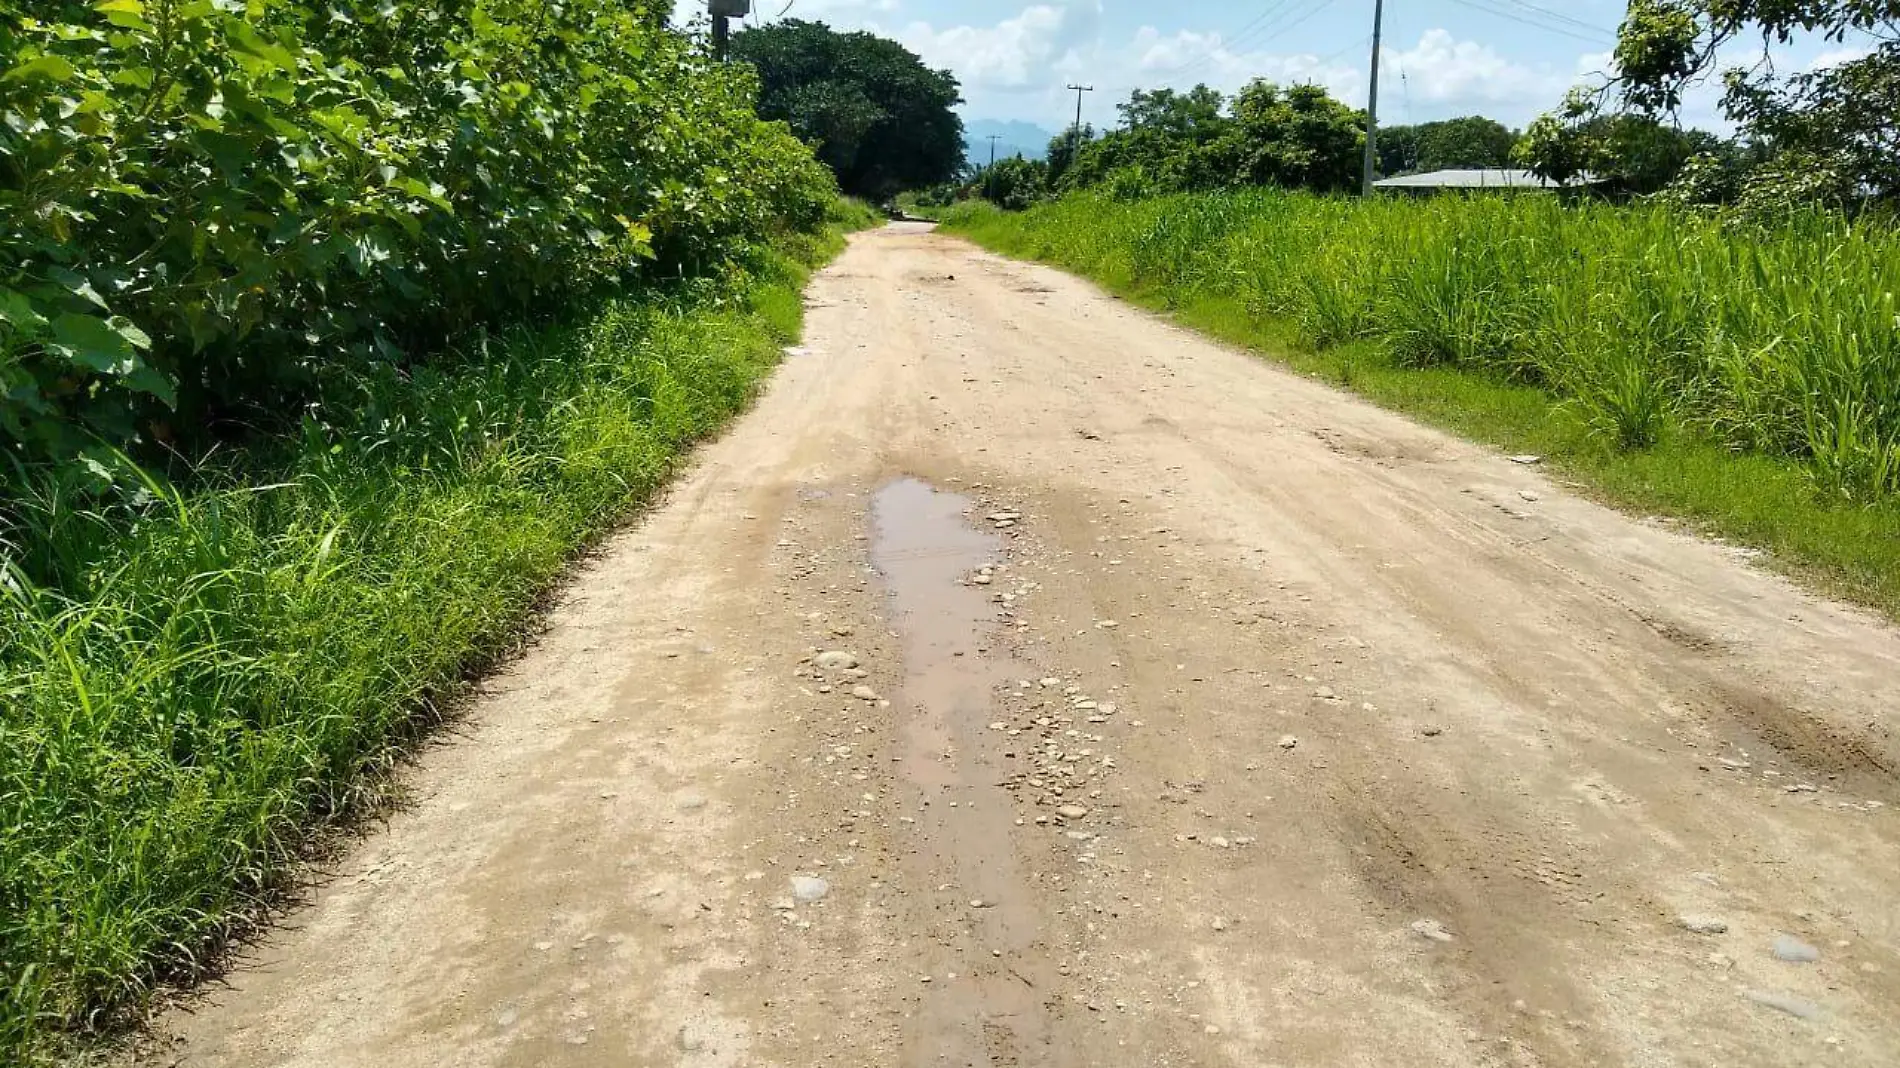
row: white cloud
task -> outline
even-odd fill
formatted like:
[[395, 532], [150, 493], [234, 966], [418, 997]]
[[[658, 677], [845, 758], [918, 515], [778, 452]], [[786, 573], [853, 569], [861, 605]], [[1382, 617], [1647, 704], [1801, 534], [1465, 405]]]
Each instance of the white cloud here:
[[[1480, 42], [1458, 39], [1445, 29], [1430, 29], [1412, 47], [1385, 49], [1381, 64], [1381, 113], [1391, 122], [1417, 121], [1477, 112], [1520, 124], [1540, 111], [1554, 107], [1582, 71], [1602, 69], [1606, 56], [1581, 56], [1575, 70], [1519, 64]], [[1314, 83], [1354, 106], [1363, 106], [1367, 97], [1368, 41], [1361, 41], [1328, 55], [1234, 50], [1217, 34], [1182, 32], [1164, 35], [1153, 27], [1143, 27], [1125, 50], [1136, 81], [1185, 87], [1201, 81], [1230, 93], [1257, 76], [1281, 83]]]
[[1614, 53], [1610, 51], [1585, 53], [1578, 57], [1574, 69], [1574, 73], [1579, 79], [1600, 80], [1607, 79], [1615, 68]]
[[1165, 36], [1151, 26], [1143, 26], [1125, 50], [1126, 68], [1135, 72], [1134, 81], [1144, 88], [1163, 85], [1181, 88], [1203, 83], [1231, 94], [1257, 77], [1281, 83], [1318, 83], [1343, 99], [1365, 99], [1363, 55], [1356, 66], [1346, 58], [1364, 50], [1358, 46], [1324, 58], [1310, 53], [1280, 53], [1233, 50], [1220, 34], [1204, 34], [1184, 31]]
[[1388, 54], [1381, 68], [1398, 73], [1415, 101], [1458, 108], [1482, 109], [1486, 105], [1529, 103], [1541, 109], [1554, 106], [1574, 81], [1570, 72], [1531, 67], [1509, 60], [1490, 47], [1474, 41], [1459, 41], [1443, 28], [1427, 30], [1413, 48]]
[[1806, 66], [1806, 72], [1816, 72], [1866, 57], [1874, 51], [1871, 46], [1849, 46], [1824, 51], [1814, 57]]
[[[788, 17], [824, 19], [843, 29], [864, 29], [900, 40], [932, 66], [950, 69], [962, 84], [967, 117], [1029, 120], [1057, 130], [1069, 121], [1076, 98], [1063, 84], [1086, 79], [1098, 89], [1085, 100], [1085, 117], [1099, 127], [1117, 122], [1115, 108], [1134, 88], [1189, 87], [1201, 81], [1230, 94], [1258, 76], [1283, 84], [1316, 83], [1354, 106], [1364, 106], [1368, 40], [1355, 41], [1329, 53], [1264, 51], [1216, 33], [1165, 32], [1150, 25], [1114, 42], [1103, 39], [1103, 0], [1031, 0], [1014, 15], [992, 23], [943, 24], [902, 18], [902, 0], [796, 0]], [[1387, 122], [1409, 122], [1482, 112], [1516, 126], [1557, 105], [1568, 87], [1609, 68], [1608, 53], [1584, 53], [1573, 63], [1525, 64], [1479, 41], [1458, 39], [1445, 29], [1431, 29], [1407, 48], [1388, 41], [1381, 73], [1381, 113]], [[754, 22], [776, 18], [785, 0], [754, 0]], [[702, 11], [705, 0], [677, 0], [681, 11]]]
[[924, 21], [913, 22], [896, 31], [897, 38], [934, 66], [951, 68], [968, 91], [1023, 89], [1048, 83], [1053, 73], [1078, 66], [1078, 51], [1091, 50], [1099, 35], [1101, 0], [1071, 0], [1058, 4], [1037, 4], [1026, 8], [1016, 16], [990, 26], [958, 25], [939, 29]]

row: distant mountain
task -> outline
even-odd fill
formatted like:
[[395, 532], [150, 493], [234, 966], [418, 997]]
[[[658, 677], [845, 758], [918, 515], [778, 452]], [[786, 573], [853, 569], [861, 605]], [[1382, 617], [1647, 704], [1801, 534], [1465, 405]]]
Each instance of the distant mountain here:
[[1028, 122], [981, 119], [965, 119], [966, 154], [969, 163], [978, 166], [987, 165], [990, 158], [989, 134], [997, 134], [996, 159], [1019, 155], [1029, 159], [1040, 159], [1045, 156], [1048, 143], [1057, 133]]

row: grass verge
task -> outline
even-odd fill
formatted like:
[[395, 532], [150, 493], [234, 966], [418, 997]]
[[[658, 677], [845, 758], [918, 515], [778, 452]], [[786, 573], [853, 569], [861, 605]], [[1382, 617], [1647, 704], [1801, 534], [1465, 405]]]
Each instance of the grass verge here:
[[368, 384], [348, 426], [306, 420], [301, 441], [263, 443], [198, 467], [187, 490], [153, 480], [136, 499], [109, 507], [43, 483], [0, 507], [0, 971], [0, 1063], [31, 1063], [136, 1016], [156, 982], [193, 976], [282, 887], [316, 832], [374, 804], [379, 772], [430, 725], [464, 679], [513, 647], [568, 561], [661, 487], [690, 448], [744, 409], [801, 326], [803, 282], [810, 268], [842, 247], [842, 231], [873, 221], [861, 206], [849, 206], [823, 235], [789, 235], [720, 279], [601, 305], [575, 323], [488, 341], [462, 359], [437, 361], [401, 378]]
[[1509, 378], [1493, 370], [1442, 364], [1420, 367], [1400, 359], [1384, 340], [1363, 339], [1328, 345], [1313, 345], [1293, 319], [1261, 313], [1244, 298], [1191, 282], [1138, 280], [1126, 257], [1100, 255], [1098, 250], [1039, 239], [1029, 213], [1005, 213], [983, 205], [965, 205], [943, 214], [948, 229], [1001, 254], [1044, 262], [1088, 277], [1116, 295], [1196, 329], [1433, 425], [1511, 453], [1534, 453], [1595, 498], [1631, 513], [1663, 515], [1684, 521], [1701, 534], [1761, 550], [1771, 566], [1831, 595], [1862, 604], [1900, 622], [1900, 506], [1891, 497], [1871, 504], [1836, 500], [1820, 489], [1811, 467], [1799, 459], [1740, 451], [1715, 441], [1682, 417], [1666, 416], [1652, 445], [1624, 449], [1600, 433], [1572, 398]]

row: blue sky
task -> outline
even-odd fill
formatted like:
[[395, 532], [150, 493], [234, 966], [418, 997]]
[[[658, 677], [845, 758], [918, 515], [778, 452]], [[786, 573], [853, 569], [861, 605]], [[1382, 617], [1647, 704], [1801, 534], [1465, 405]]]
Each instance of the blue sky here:
[[[1356, 106], [1365, 103], [1373, 0], [882, 0], [792, 0], [788, 15], [898, 38], [934, 65], [955, 71], [963, 85], [966, 119], [1024, 120], [1058, 130], [1073, 116], [1075, 97], [1063, 84], [1082, 80], [1098, 87], [1084, 100], [1083, 117], [1099, 126], [1115, 123], [1114, 105], [1136, 87], [1212, 85], [1230, 92], [1254, 77], [1317, 82]], [[1607, 68], [1622, 0], [1388, 0], [1379, 108], [1384, 123], [1420, 122], [1476, 112], [1518, 127], [1556, 104], [1570, 86]], [[1796, 69], [1847, 53], [1824, 42], [1803, 42], [1774, 52], [1778, 69]], [[1696, 95], [1684, 109], [1683, 121], [1719, 129], [1712, 90]], [[777, 18], [787, 0], [755, 0], [753, 24]], [[681, 12], [704, 5], [680, 0]]]

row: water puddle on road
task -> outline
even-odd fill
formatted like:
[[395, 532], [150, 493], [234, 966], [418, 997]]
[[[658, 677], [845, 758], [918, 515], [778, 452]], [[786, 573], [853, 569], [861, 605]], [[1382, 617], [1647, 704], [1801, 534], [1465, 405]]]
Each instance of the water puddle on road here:
[[968, 577], [997, 560], [1001, 541], [996, 535], [976, 530], [963, 519], [969, 500], [909, 478], [890, 483], [876, 495], [873, 506], [875, 532], [870, 556], [891, 598], [890, 614], [904, 641], [906, 719], [900, 762], [905, 777], [918, 784], [949, 788], [959, 783], [955, 758], [958, 728], [984, 718], [990, 706], [990, 689], [1001, 678], [1000, 666], [988, 663], [988, 633], [993, 627], [993, 613], [981, 588], [964, 584]]
[[904, 1065], [1052, 1063], [1043, 994], [1050, 986], [1033, 895], [1013, 849], [1014, 801], [1001, 784], [1008, 775], [1005, 735], [990, 729], [993, 690], [1006, 678], [1027, 672], [999, 644], [987, 586], [970, 583], [979, 570], [997, 565], [1002, 547], [998, 535], [974, 529], [965, 519], [970, 500], [908, 477], [888, 484], [874, 496], [871, 559], [889, 595], [888, 618], [902, 639], [905, 680], [893, 706], [901, 718], [897, 759], [907, 812], [916, 819], [907, 832], [905, 880], [914, 892], [920, 966], [931, 974], [906, 1042]]

